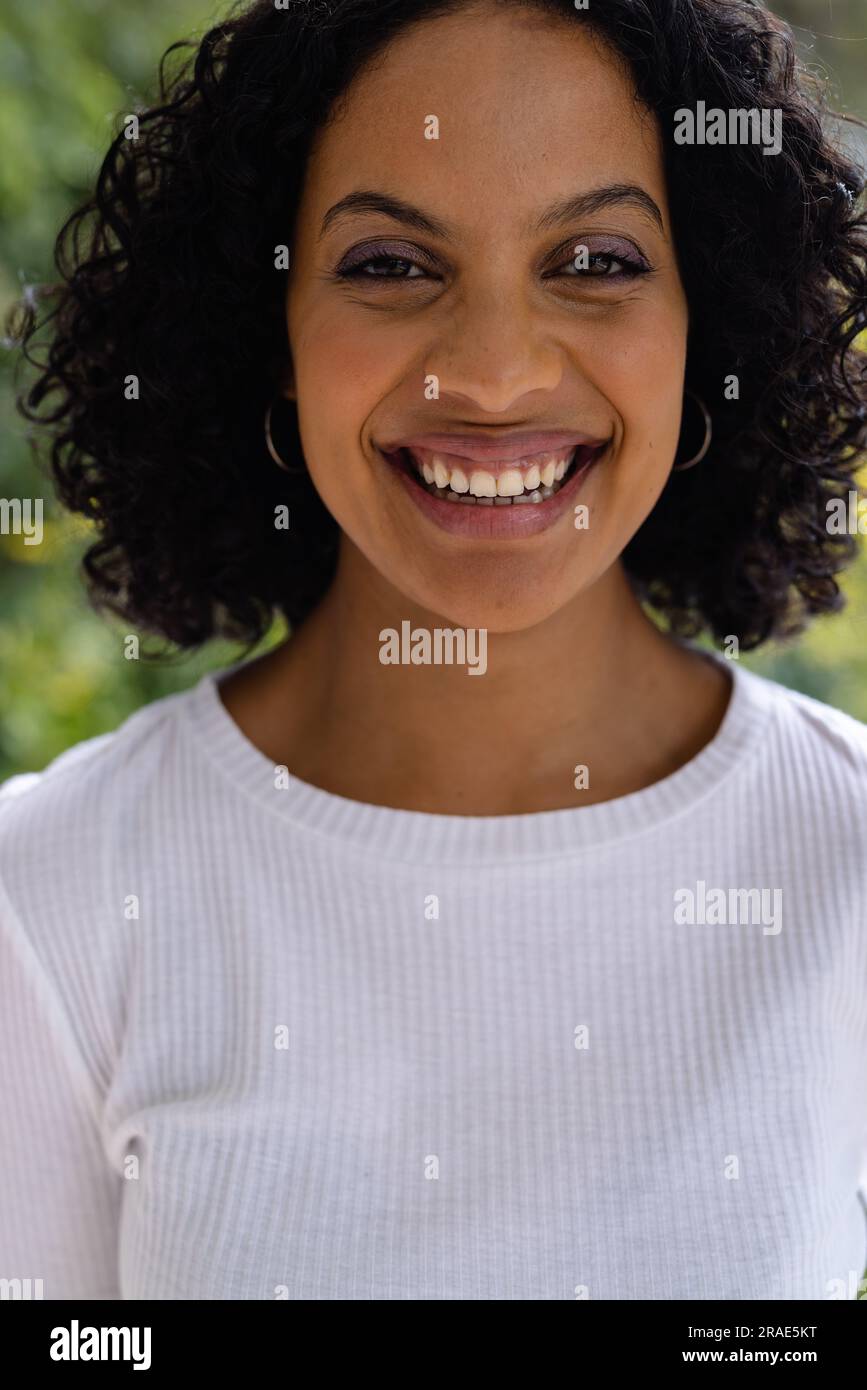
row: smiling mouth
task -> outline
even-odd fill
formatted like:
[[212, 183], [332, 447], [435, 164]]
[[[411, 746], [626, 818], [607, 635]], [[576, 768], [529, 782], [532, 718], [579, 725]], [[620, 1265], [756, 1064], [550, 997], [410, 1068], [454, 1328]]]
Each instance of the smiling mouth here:
[[608, 446], [604, 445], [579, 445], [557, 450], [548, 450], [485, 468], [466, 458], [425, 449], [403, 447], [385, 457], [402, 470], [418, 485], [438, 500], [465, 506], [489, 506], [540, 505], [553, 498], [575, 473], [597, 460]]

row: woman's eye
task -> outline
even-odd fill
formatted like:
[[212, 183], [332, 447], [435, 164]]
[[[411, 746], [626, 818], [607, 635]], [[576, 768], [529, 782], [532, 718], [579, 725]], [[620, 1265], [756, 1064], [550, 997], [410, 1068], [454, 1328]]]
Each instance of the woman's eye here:
[[387, 255], [377, 255], [351, 265], [339, 271], [341, 278], [351, 278], [408, 279], [425, 278], [423, 269], [416, 263], [406, 258]]
[[604, 278], [615, 280], [629, 278], [646, 273], [646, 268], [638, 261], [610, 252], [587, 253], [585, 258], [574, 257], [559, 268], [559, 273], [573, 274], [575, 278]]

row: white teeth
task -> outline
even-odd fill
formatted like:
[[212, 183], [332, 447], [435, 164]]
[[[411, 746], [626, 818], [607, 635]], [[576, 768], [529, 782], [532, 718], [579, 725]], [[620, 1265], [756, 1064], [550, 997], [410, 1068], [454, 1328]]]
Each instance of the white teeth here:
[[467, 492], [476, 497], [506, 496], [510, 498], [534, 492], [542, 485], [550, 486], [564, 477], [571, 461], [572, 453], [566, 459], [561, 452], [542, 455], [542, 464], [534, 463], [527, 467], [515, 466], [496, 473], [479, 468], [468, 473], [458, 466], [451, 466], [448, 457], [432, 454], [417, 466], [428, 484], [432, 483], [441, 490], [451, 490], [460, 494]]
[[479, 470], [474, 470], [471, 474], [469, 480], [469, 490], [472, 495], [478, 498], [485, 497], [493, 497], [497, 495], [497, 480], [492, 474]]
[[427, 491], [433, 496], [468, 505], [491, 506], [507, 506], [523, 504], [538, 504], [555, 495], [563, 484], [556, 481], [551, 487], [542, 487], [530, 492], [526, 492], [513, 496], [476, 496], [471, 493], [459, 494], [452, 490], [438, 489], [434, 483], [426, 484]]
[[505, 498], [519, 495], [524, 491], [525, 485], [521, 472], [517, 469], [508, 469], [499, 474], [496, 481], [496, 490], [498, 495]]
[[527, 465], [527, 460], [516, 461], [516, 466], [506, 467], [495, 473], [478, 467], [468, 473], [458, 466], [452, 466], [449, 455], [429, 454], [424, 460], [414, 459], [415, 465], [432, 495], [468, 504], [497, 505], [539, 503], [554, 495], [567, 474], [574, 456], [573, 450], [565, 458], [563, 450], [540, 455], [540, 461]]

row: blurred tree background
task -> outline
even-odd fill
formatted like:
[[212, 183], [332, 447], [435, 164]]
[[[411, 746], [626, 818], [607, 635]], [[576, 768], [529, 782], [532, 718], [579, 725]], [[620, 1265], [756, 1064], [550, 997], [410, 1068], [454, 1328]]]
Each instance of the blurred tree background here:
[[[53, 238], [67, 214], [90, 187], [119, 118], [146, 105], [153, 94], [158, 59], [171, 42], [203, 32], [227, 10], [218, 0], [0, 0], [0, 314], [31, 286], [52, 279]], [[239, 652], [216, 644], [198, 655], [154, 661], [124, 659], [125, 626], [92, 613], [79, 577], [78, 561], [87, 539], [87, 525], [52, 506], [50, 484], [31, 460], [26, 425], [14, 411], [13, 395], [20, 362], [13, 345], [5, 344], [0, 359], [0, 497], [45, 498], [45, 531], [42, 545], [25, 546], [22, 536], [0, 534], [0, 779], [19, 770], [37, 770], [72, 743], [113, 728], [141, 704], [191, 684], [203, 670], [228, 664]], [[867, 720], [867, 563], [863, 557], [843, 581], [850, 601], [845, 613], [821, 620], [795, 645], [742, 657], [745, 664]], [[808, 65], [831, 76], [834, 106], [864, 116], [867, 112], [867, 0], [778, 0], [774, 8], [793, 24]], [[863, 137], [853, 138], [864, 156]]]

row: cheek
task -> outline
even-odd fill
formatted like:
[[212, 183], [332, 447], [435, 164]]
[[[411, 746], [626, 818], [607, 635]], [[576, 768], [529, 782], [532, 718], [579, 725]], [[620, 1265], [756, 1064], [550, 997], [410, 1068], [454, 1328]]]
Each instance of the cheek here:
[[376, 342], [341, 310], [299, 305], [289, 317], [289, 335], [295, 369], [295, 387], [301, 441], [313, 480], [328, 506], [339, 501], [340, 494], [357, 490], [369, 470], [362, 453], [361, 441], [366, 421], [385, 394], [402, 358], [399, 350], [381, 330]]
[[651, 487], [658, 475], [667, 476], [678, 441], [686, 359], [687, 321], [685, 310], [678, 305], [671, 309], [632, 316], [628, 332], [600, 335], [596, 361], [599, 385], [621, 420], [622, 433], [620, 453], [623, 471], [631, 474], [637, 470], [648, 476]]
[[618, 445], [612, 466], [601, 471], [588, 494], [593, 545], [599, 555], [619, 554], [653, 509], [669, 478], [679, 438], [686, 356], [687, 316], [681, 300], [670, 306], [647, 306], [647, 313], [631, 313], [628, 327], [612, 321], [594, 335], [592, 349], [585, 360], [586, 371], [598, 391], [608, 400], [618, 424]]

